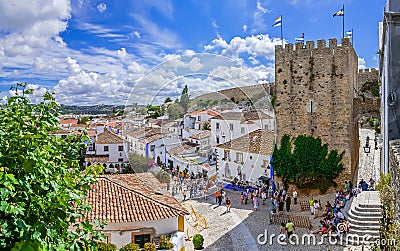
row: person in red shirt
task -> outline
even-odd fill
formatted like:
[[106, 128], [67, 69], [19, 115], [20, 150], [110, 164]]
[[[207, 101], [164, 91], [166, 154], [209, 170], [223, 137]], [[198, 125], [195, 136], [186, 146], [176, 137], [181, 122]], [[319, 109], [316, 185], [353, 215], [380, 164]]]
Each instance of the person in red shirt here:
[[226, 208], [227, 208], [226, 212], [229, 213], [230, 211], [231, 203], [231, 201], [228, 196], [226, 199]]

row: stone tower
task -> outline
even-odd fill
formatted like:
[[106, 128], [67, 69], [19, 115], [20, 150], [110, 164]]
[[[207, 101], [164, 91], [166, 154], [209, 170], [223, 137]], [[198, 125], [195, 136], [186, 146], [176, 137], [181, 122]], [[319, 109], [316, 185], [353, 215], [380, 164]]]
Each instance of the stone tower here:
[[340, 152], [346, 151], [342, 161], [345, 168], [342, 177], [350, 179], [354, 173], [358, 159], [358, 132], [353, 113], [353, 100], [357, 86], [358, 66], [358, 58], [356, 53], [348, 39], [342, 39], [342, 44], [338, 47], [336, 39], [329, 39], [329, 46], [326, 46], [326, 40], [318, 40], [316, 49], [313, 41], [307, 41], [305, 45], [301, 43], [296, 43], [294, 48], [292, 43], [284, 46], [275, 46], [275, 77], [276, 91], [275, 108], [278, 144], [283, 135], [288, 134], [295, 137], [301, 135], [320, 137], [323, 143], [329, 143], [329, 150], [336, 149]]

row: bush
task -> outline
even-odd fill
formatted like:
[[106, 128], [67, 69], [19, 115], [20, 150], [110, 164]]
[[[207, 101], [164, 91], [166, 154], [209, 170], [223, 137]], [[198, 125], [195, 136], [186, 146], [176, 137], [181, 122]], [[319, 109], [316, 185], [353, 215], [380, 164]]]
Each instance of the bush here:
[[160, 249], [164, 249], [168, 250], [173, 248], [174, 246], [170, 241], [170, 239], [168, 237], [164, 236], [160, 236], [159, 247]]
[[203, 247], [204, 239], [202, 235], [201, 234], [198, 234], [194, 235], [194, 236], [192, 240], [194, 247], [196, 250], [204, 248]]
[[148, 242], [144, 244], [144, 248], [142, 249], [145, 251], [156, 251], [156, 247], [155, 244], [151, 243], [152, 242]]
[[102, 242], [98, 242], [97, 245], [97, 247], [98, 251], [116, 251], [116, 245], [114, 244]]
[[140, 250], [140, 248], [138, 244], [132, 243], [130, 243], [125, 245], [119, 250], [122, 251], [136, 251]]

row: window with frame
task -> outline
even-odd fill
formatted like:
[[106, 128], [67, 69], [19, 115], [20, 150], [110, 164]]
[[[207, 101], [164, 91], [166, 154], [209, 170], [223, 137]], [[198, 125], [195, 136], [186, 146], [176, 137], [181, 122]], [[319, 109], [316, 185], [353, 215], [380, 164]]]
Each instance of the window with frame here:
[[123, 148], [123, 144], [122, 146], [118, 146], [118, 151], [123, 151], [124, 149]]
[[198, 121], [201, 121], [201, 116], [199, 116], [197, 117]]
[[220, 129], [220, 124], [218, 123], [216, 123], [216, 128], [217, 130]]
[[224, 159], [227, 161], [229, 161], [230, 157], [230, 150], [224, 150]]
[[234, 127], [233, 123], [230, 123], [229, 126], [231, 131], [233, 131]]
[[241, 127], [241, 134], [245, 134], [245, 127]]
[[240, 164], [243, 162], [243, 153], [236, 153], [236, 162]]
[[109, 150], [109, 146], [104, 146], [103, 150], [106, 152], [110, 151]]
[[219, 144], [220, 142], [219, 137], [216, 137], [216, 143]]

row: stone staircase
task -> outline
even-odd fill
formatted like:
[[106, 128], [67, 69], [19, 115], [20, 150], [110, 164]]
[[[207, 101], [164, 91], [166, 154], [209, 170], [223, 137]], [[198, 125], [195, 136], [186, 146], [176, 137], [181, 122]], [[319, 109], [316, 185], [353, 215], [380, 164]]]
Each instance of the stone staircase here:
[[348, 245], [364, 245], [376, 240], [379, 239], [380, 220], [382, 217], [382, 213], [379, 195], [379, 191], [364, 191], [358, 195], [353, 200], [349, 209], [346, 214], [346, 219], [348, 220], [350, 228], [348, 235], [353, 235], [359, 238], [347, 238]]

